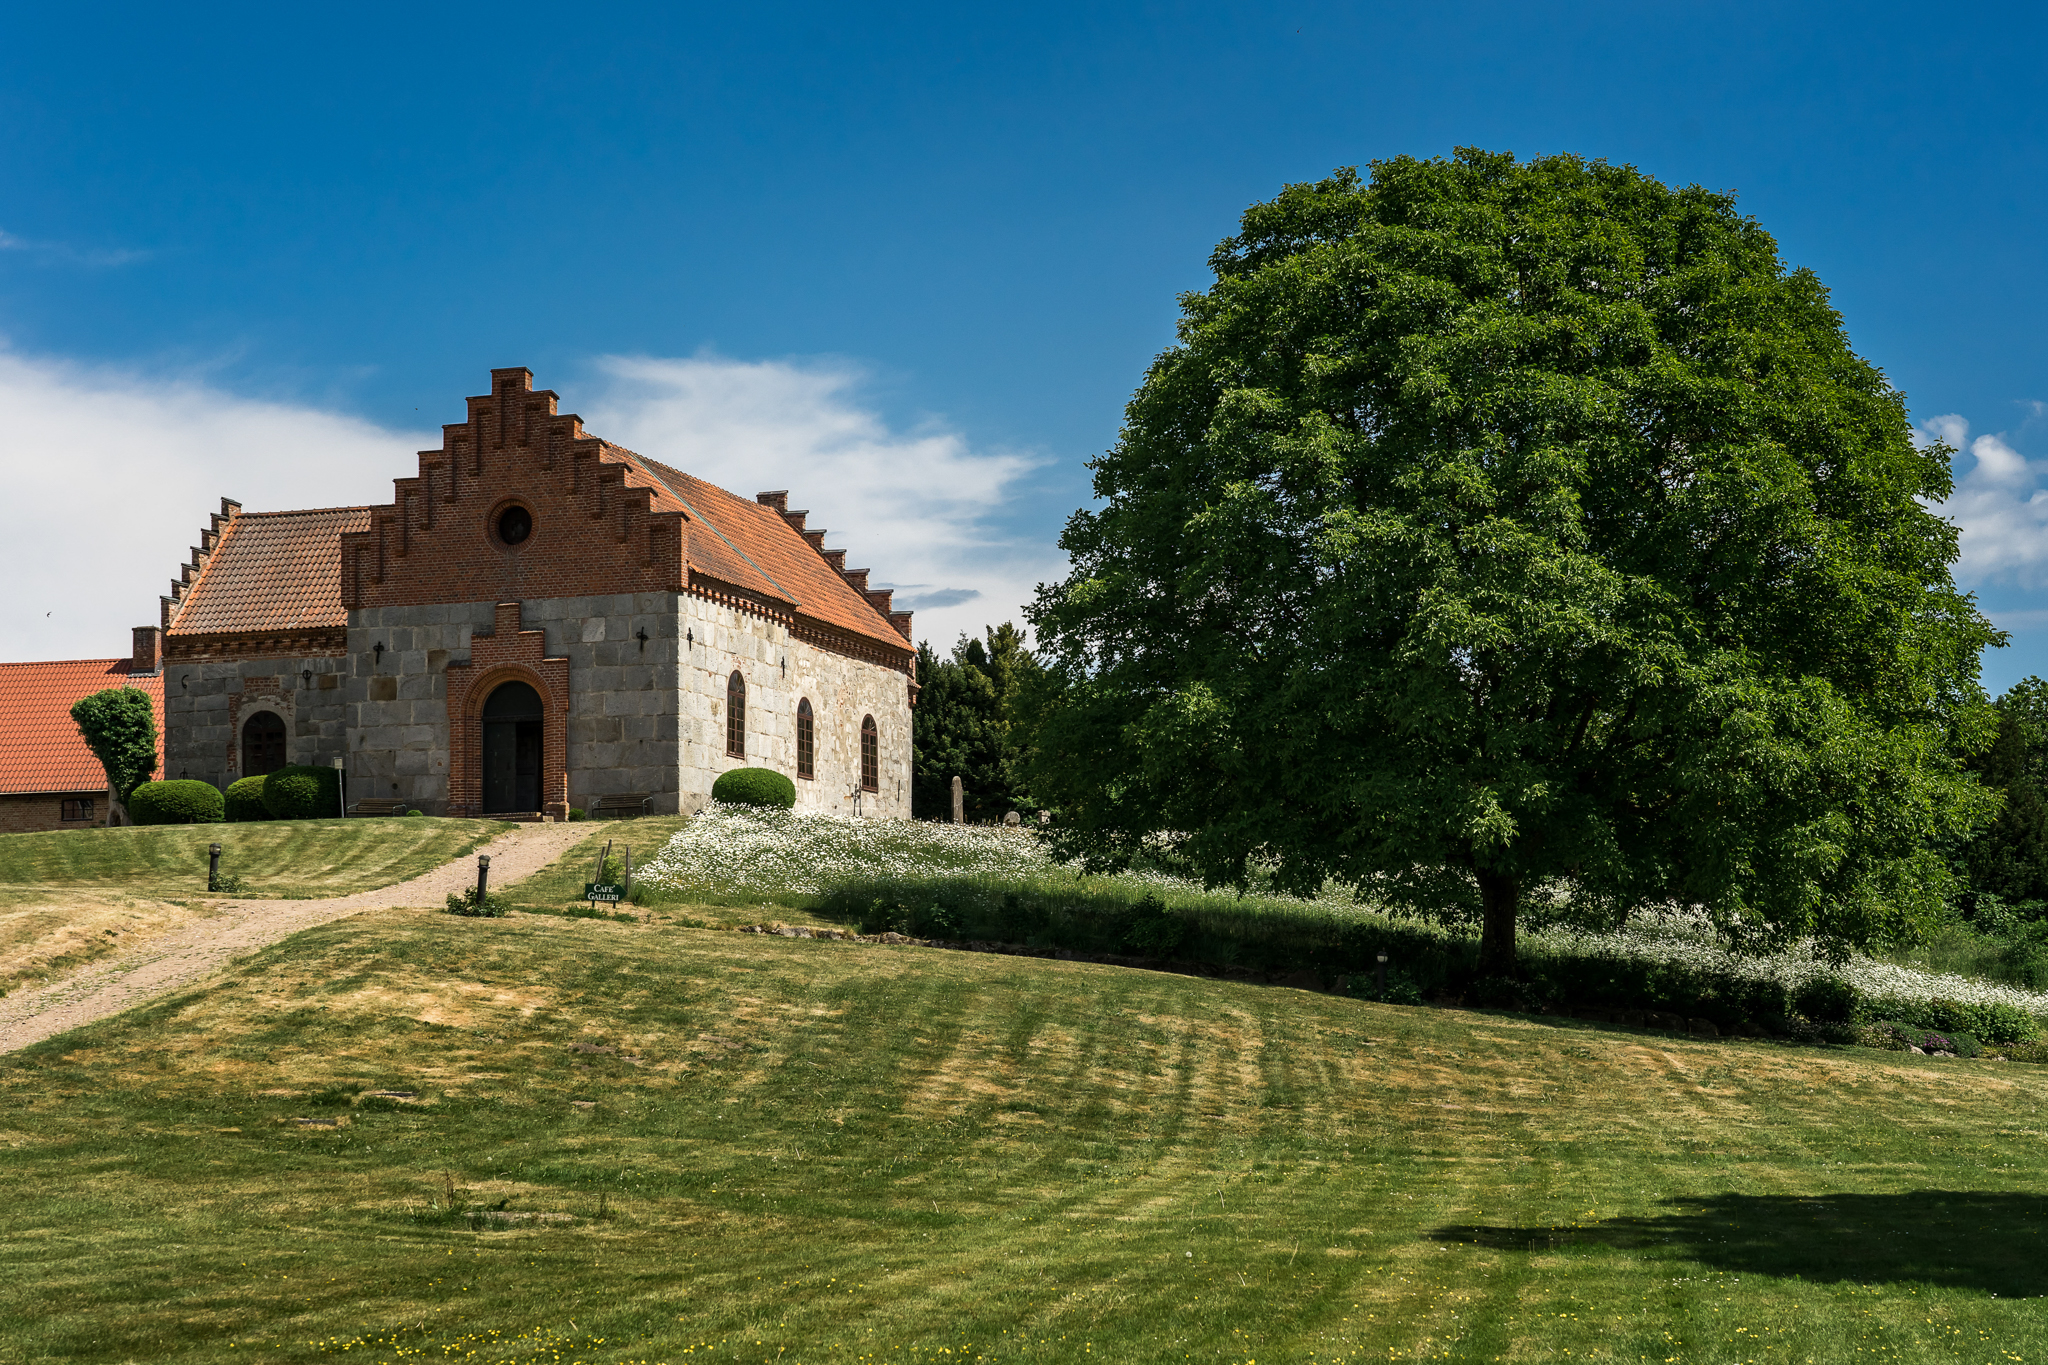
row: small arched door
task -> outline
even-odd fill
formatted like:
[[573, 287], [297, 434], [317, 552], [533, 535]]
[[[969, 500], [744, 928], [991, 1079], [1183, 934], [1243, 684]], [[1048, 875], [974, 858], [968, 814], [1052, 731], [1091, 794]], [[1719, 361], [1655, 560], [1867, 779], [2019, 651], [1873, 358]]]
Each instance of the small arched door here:
[[242, 758], [241, 772], [244, 777], [267, 775], [286, 765], [287, 732], [282, 718], [273, 711], [263, 710], [251, 714], [243, 724], [241, 740]]
[[482, 719], [483, 812], [488, 813], [537, 812], [541, 807], [543, 733], [543, 711], [540, 696], [531, 685], [518, 681], [508, 681], [495, 688], [484, 705]]

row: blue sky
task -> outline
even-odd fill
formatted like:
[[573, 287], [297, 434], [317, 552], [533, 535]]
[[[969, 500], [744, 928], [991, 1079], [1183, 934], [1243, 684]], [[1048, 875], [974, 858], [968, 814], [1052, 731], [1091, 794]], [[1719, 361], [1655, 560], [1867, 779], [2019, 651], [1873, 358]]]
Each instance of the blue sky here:
[[2044, 422], [2042, 19], [2019, 7], [1636, 5], [1463, 5], [526, 7], [28, 7], [11, 14], [0, 74], [0, 492], [19, 509], [96, 493], [101, 536], [86, 554], [58, 519], [28, 533], [25, 588], [0, 610], [0, 657], [118, 654], [222, 493], [257, 507], [377, 500], [494, 365], [527, 363], [596, 429], [740, 488], [784, 487], [919, 608], [919, 632], [939, 640], [1008, 616], [1059, 560], [1051, 545], [1149, 358], [1170, 340], [1177, 292], [1204, 286], [1206, 254], [1248, 203], [1337, 166], [1476, 145], [1528, 156], [1566, 150], [1631, 163], [1663, 179], [1726, 189], [1832, 288], [1858, 348], [1910, 396], [1916, 420], [1961, 442], [1967, 579], [2017, 642], [1985, 661], [1992, 688], [2048, 667], [2048, 494], [2036, 505]]

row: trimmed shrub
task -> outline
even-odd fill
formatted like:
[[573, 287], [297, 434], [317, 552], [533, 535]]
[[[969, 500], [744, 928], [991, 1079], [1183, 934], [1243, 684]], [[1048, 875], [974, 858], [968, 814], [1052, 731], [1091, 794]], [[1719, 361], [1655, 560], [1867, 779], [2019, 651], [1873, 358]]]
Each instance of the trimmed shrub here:
[[266, 778], [261, 775], [241, 778], [228, 787], [225, 796], [225, 815], [229, 822], [265, 821], [272, 818], [263, 801], [263, 789]]
[[335, 817], [340, 815], [340, 772], [332, 767], [301, 765], [291, 765], [276, 770], [263, 779], [262, 802], [273, 819], [286, 820]]
[[586, 811], [582, 808], [571, 807], [568, 812], [568, 819], [573, 822], [587, 819]]
[[408, 817], [417, 816], [423, 816], [425, 812], [416, 808], [404, 810], [403, 814]]
[[785, 775], [765, 768], [739, 768], [724, 773], [713, 783], [712, 796], [715, 801], [730, 804], [791, 809], [795, 806], [796, 793], [793, 781]]
[[134, 789], [127, 804], [131, 816], [137, 825], [163, 825], [221, 822], [225, 812], [225, 799], [220, 791], [209, 783], [198, 780], [171, 780], [144, 783]]

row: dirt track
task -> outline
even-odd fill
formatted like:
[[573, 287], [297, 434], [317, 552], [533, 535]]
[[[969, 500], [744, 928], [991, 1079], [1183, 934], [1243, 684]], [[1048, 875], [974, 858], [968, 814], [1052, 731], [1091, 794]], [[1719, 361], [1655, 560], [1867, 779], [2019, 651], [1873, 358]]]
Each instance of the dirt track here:
[[[0, 1054], [13, 1051], [210, 978], [229, 963], [300, 931], [369, 909], [408, 906], [440, 906], [449, 892], [475, 885], [476, 857], [471, 853], [408, 881], [371, 891], [321, 900], [238, 900], [221, 903], [220, 913], [181, 926], [127, 952], [94, 962], [61, 979], [0, 998]], [[488, 845], [492, 886], [505, 887], [542, 869], [591, 832], [580, 824], [521, 824]]]

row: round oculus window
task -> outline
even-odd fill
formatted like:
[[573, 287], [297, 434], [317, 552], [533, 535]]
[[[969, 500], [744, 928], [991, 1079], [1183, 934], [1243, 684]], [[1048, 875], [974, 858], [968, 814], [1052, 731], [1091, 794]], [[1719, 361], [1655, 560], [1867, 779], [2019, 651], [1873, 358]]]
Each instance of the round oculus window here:
[[506, 508], [500, 515], [497, 522], [497, 534], [506, 545], [519, 545], [531, 536], [533, 525], [532, 513], [523, 506], [515, 505]]

